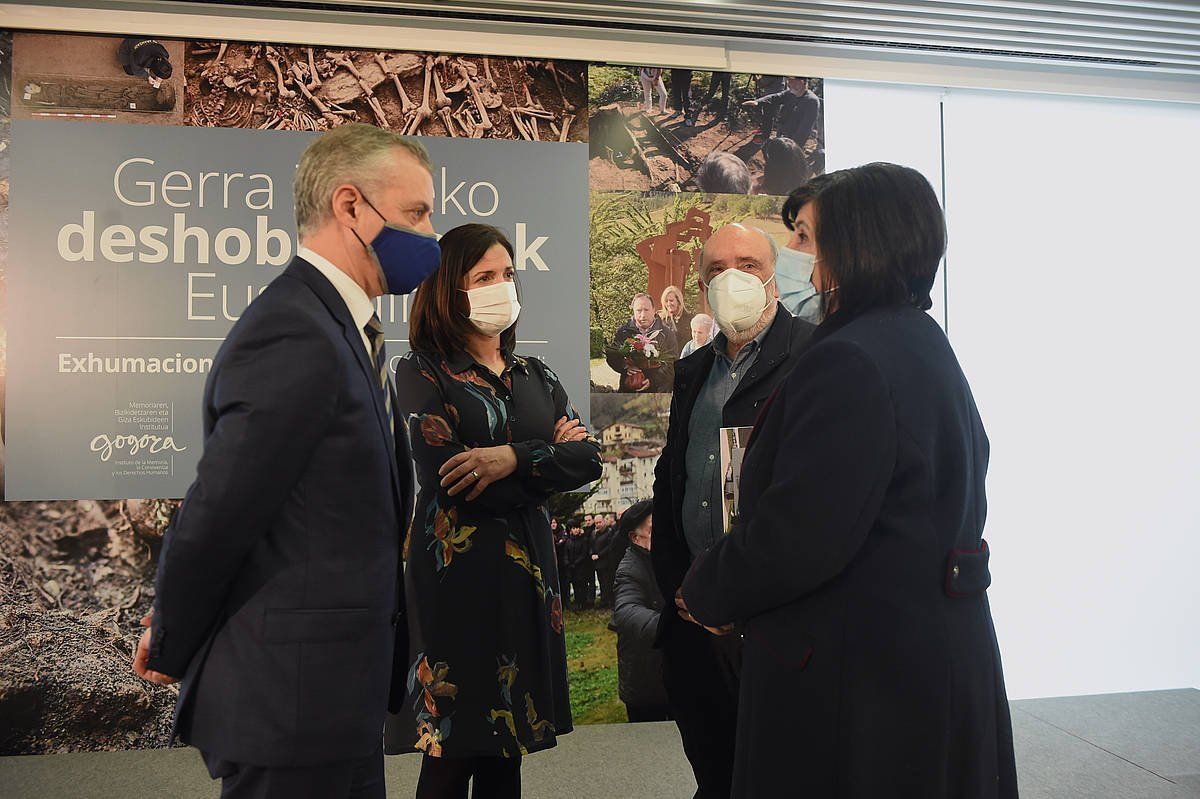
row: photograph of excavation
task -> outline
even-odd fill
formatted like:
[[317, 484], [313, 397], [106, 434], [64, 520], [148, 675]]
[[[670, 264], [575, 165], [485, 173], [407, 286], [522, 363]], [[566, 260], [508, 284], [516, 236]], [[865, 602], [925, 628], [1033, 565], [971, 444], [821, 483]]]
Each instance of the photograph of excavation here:
[[657, 191], [785, 195], [825, 169], [823, 79], [813, 78], [594, 64], [589, 67], [590, 186], [593, 191]]
[[184, 98], [183, 41], [142, 37], [103, 36], [80, 34], [51, 34], [18, 32], [12, 35], [12, 118], [17, 119], [55, 119], [116, 122], [127, 124], [177, 125], [184, 123]]
[[85, 501], [0, 503], [0, 755], [158, 747], [166, 744], [178, 688], [157, 686], [137, 678], [130, 668], [131, 656], [141, 629], [138, 622], [152, 608], [154, 568], [163, 533], [178, 502], [163, 500]]
[[207, 127], [229, 127], [274, 130], [325, 130], [350, 121], [374, 124], [409, 135], [549, 141], [587, 141], [586, 66], [583, 62], [477, 57], [427, 53], [335, 49], [275, 44], [195, 40], [186, 46], [186, 124]]

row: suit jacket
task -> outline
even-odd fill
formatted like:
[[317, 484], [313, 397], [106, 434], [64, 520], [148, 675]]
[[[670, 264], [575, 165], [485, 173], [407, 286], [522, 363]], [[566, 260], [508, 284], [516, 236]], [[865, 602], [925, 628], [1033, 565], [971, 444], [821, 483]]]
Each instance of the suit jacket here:
[[761, 419], [749, 443], [741, 481], [743, 512], [730, 533], [695, 561], [682, 587], [691, 614], [708, 625], [738, 622], [744, 634], [734, 796], [810, 795], [828, 797], [1017, 797], [1010, 717], [997, 644], [985, 590], [990, 583], [987, 545], [981, 540], [986, 512], [984, 483], [990, 449], [972, 394], [942, 329], [926, 314], [911, 308], [874, 310], [852, 319], [828, 319]]
[[183, 679], [175, 725], [183, 740], [225, 760], [267, 766], [311, 764], [367, 756], [379, 745], [393, 682], [402, 701], [407, 648], [400, 566], [401, 539], [411, 503], [410, 462], [406, 437], [389, 430], [383, 391], [343, 297], [316, 268], [298, 257], [246, 310], [216, 355], [203, 398], [205, 443], [196, 478], [166, 534], [158, 566], [149, 668]]
[[[676, 363], [674, 390], [671, 403], [667, 441], [655, 468], [652, 557], [656, 579], [668, 607], [674, 607], [674, 597], [692, 561], [682, 526], [682, 513], [686, 476], [686, 451], [692, 410], [715, 361], [712, 346], [706, 346]], [[752, 368], [743, 378], [723, 409], [723, 426], [752, 426], [765, 401], [790, 372], [800, 357], [814, 329], [814, 325], [794, 317], [780, 305]], [[659, 636], [660, 643], [676, 624], [686, 624], [674, 613], [663, 613]]]

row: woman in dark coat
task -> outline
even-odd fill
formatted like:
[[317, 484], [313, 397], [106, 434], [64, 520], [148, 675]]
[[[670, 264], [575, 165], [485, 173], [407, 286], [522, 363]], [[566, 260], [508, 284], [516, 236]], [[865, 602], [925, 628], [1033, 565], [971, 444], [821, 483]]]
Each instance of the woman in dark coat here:
[[388, 753], [417, 750], [425, 753], [417, 793], [418, 799], [465, 796], [470, 779], [478, 797], [519, 797], [521, 756], [554, 746], [557, 736], [571, 731], [561, 596], [546, 501], [555, 492], [573, 489], [600, 476], [599, 445], [583, 427], [554, 372], [537, 359], [515, 354], [517, 312], [511, 245], [497, 228], [472, 224], [453, 229], [441, 238], [442, 260], [438, 272], [421, 286], [412, 309], [410, 335], [413, 351], [399, 361], [396, 378], [397, 409], [407, 421], [420, 490], [406, 546], [405, 579], [411, 646], [405, 711], [389, 720], [386, 739]]
[[652, 542], [651, 516], [653, 508], [653, 500], [640, 500], [624, 512], [619, 525], [619, 534], [631, 542], [615, 573], [615, 608], [609, 627], [617, 633], [618, 679], [618, 693], [627, 710], [629, 722], [665, 721], [670, 719], [664, 682], [662, 653], [654, 647], [664, 601], [655, 578], [650, 557]]
[[926, 799], [1017, 797], [1010, 715], [986, 589], [990, 583], [987, 545], [983, 540], [988, 442], [969, 387], [944, 333], [925, 311], [945, 242], [944, 220], [932, 187], [917, 171], [888, 164], [873, 164], [814, 178], [785, 204], [785, 222], [815, 237], [814, 283], [826, 302], [826, 317], [788, 379], [768, 402], [749, 444], [741, 480], [742, 512], [731, 532], [695, 561], [676, 600], [682, 616], [720, 632], [744, 635], [734, 796], [907, 797]]

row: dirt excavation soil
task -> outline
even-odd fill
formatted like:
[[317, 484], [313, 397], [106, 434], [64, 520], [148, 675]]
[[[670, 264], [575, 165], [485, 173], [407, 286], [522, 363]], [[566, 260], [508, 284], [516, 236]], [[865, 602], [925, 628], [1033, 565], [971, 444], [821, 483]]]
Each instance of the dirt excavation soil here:
[[[759, 126], [738, 115], [732, 123], [714, 110], [701, 110], [696, 126], [686, 126], [682, 117], [656, 113], [648, 114], [637, 103], [619, 102], [592, 111], [591, 121], [589, 177], [592, 190], [668, 191], [699, 192], [695, 177], [696, 171], [707, 156], [714, 151], [730, 152], [742, 159], [756, 178], [762, 177], [764, 169], [763, 145], [753, 140]], [[803, 146], [811, 162], [820, 143], [814, 135]]]
[[130, 667], [131, 653], [141, 631], [138, 622], [152, 607], [154, 565], [163, 532], [176, 503], [163, 500], [131, 500], [119, 502], [80, 501], [0, 503], [0, 755], [156, 747], [167, 743], [177, 689], [151, 685], [134, 676]]
[[[763, 169], [761, 146], [752, 141], [757, 127], [743, 122], [732, 126], [713, 111], [702, 111], [696, 126], [686, 126], [681, 117], [664, 114], [646, 114], [637, 104], [622, 103], [606, 106], [593, 113], [591, 143], [590, 177], [592, 186], [604, 190], [649, 190], [696, 191], [695, 171], [711, 151], [733, 152], [745, 161], [753, 174], [761, 174]], [[637, 145], [631, 147], [628, 135], [622, 135], [621, 123], [627, 127]]]

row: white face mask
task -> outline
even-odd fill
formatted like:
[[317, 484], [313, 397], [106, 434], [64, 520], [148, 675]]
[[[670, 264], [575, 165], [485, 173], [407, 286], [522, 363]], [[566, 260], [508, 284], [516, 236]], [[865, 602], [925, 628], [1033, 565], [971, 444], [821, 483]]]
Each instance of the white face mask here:
[[708, 302], [713, 311], [713, 315], [720, 329], [728, 335], [748, 330], [757, 323], [773, 298], [767, 295], [767, 287], [774, 279], [774, 275], [764, 283], [754, 275], [739, 269], [726, 269], [707, 283]]
[[510, 281], [505, 281], [464, 291], [468, 296], [470, 312], [468, 317], [480, 333], [487, 336], [497, 336], [512, 326], [517, 320], [521, 308], [517, 295], [515, 283]]

